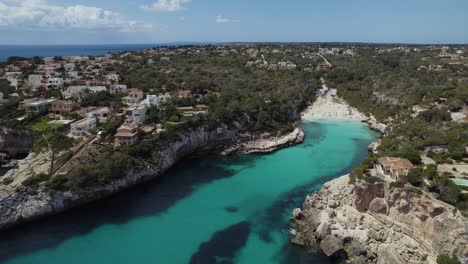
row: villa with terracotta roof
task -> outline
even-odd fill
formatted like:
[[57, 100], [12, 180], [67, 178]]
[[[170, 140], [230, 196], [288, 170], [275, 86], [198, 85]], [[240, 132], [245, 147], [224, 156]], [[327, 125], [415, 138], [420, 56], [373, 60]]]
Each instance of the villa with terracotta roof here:
[[49, 110], [49, 115], [64, 115], [72, 112], [78, 109], [79, 109], [79, 104], [70, 100], [59, 100], [53, 102], [49, 105], [48, 112]]
[[115, 135], [115, 144], [118, 145], [133, 144], [137, 142], [138, 140], [138, 127], [130, 124], [124, 124], [117, 129], [117, 133]]
[[376, 166], [376, 170], [378, 174], [386, 176], [390, 176], [390, 178], [396, 181], [406, 181], [410, 169], [414, 167], [410, 161], [406, 159], [394, 157], [383, 157], [378, 159]]

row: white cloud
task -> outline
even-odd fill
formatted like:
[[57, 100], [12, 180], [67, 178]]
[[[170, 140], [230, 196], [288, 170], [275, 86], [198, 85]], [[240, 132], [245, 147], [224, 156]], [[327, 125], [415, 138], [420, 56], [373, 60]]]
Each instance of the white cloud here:
[[237, 23], [241, 21], [237, 19], [232, 19], [223, 17], [222, 15], [218, 15], [216, 18], [216, 23], [220, 24], [229, 23]]
[[106, 29], [118, 31], [131, 31], [148, 30], [153, 29], [156, 25], [126, 19], [119, 13], [100, 8], [80, 5], [66, 6], [51, 5], [45, 0], [0, 0], [0, 26], [17, 27], [24, 29], [51, 29], [55, 30], [68, 29]]
[[145, 10], [152, 11], [170, 12], [179, 11], [184, 9], [186, 8], [182, 5], [189, 2], [192, 0], [156, 0], [158, 1], [154, 2], [150, 5], [142, 5], [141, 8]]

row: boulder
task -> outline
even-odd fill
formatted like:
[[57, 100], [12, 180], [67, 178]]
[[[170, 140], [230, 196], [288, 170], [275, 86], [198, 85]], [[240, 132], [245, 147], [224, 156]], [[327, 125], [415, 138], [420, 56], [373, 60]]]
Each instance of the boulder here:
[[343, 249], [343, 241], [335, 236], [331, 235], [328, 235], [327, 237], [320, 242], [320, 247], [323, 252], [328, 256], [330, 256], [338, 252]]
[[388, 207], [387, 203], [384, 198], [378, 197], [377, 197], [373, 199], [369, 205], [369, 211], [376, 214], [387, 214]]

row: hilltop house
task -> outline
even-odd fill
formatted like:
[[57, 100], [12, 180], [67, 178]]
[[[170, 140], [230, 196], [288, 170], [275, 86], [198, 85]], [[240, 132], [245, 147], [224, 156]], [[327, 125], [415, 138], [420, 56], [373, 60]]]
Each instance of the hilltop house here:
[[110, 89], [110, 93], [113, 94], [121, 94], [128, 93], [127, 85], [121, 84], [114, 84], [116, 85], [111, 85]]
[[138, 124], [142, 124], [144, 121], [146, 116], [146, 112], [147, 110], [145, 106], [133, 106], [126, 108], [126, 112], [128, 119], [129, 120]]
[[62, 94], [65, 99], [69, 99], [70, 98], [75, 97], [83, 93], [88, 91], [92, 93], [96, 93], [101, 91], [105, 91], [108, 89], [104, 86], [70, 86], [64, 91], [62, 91]]
[[79, 78], [79, 74], [78, 71], [68, 71], [67, 74], [68, 78], [74, 79], [78, 79]]
[[29, 114], [35, 114], [40, 113], [47, 112], [49, 105], [50, 104], [58, 100], [56, 99], [45, 99], [41, 100], [34, 99], [30, 100], [25, 100], [21, 102], [20, 103], [20, 109], [25, 109], [28, 115]]
[[410, 161], [406, 159], [393, 157], [383, 157], [379, 158], [375, 168], [378, 174], [385, 176], [389, 176], [392, 179], [396, 181], [406, 181], [410, 169], [414, 167]]
[[202, 114], [206, 114], [208, 111], [208, 106], [204, 105], [197, 105], [195, 106], [181, 107], [177, 107], [178, 110], [185, 116], [192, 116]]
[[105, 76], [106, 81], [107, 81], [111, 83], [118, 83], [119, 81], [119, 75], [114, 73], [110, 73], [106, 75]]
[[79, 104], [75, 102], [68, 100], [59, 100], [51, 103], [48, 109], [50, 115], [54, 116], [55, 115], [65, 115], [79, 109]]
[[28, 82], [27, 80], [26, 84], [32, 91], [37, 90], [37, 88], [43, 85], [43, 76], [41, 75], [29, 75], [28, 78]]
[[46, 87], [49, 89], [50, 88], [60, 88], [64, 86], [64, 80], [61, 78], [49, 78], [47, 81]]
[[72, 135], [77, 136], [86, 136], [91, 135], [92, 131], [96, 129], [97, 123], [95, 118], [85, 118], [71, 124], [70, 127], [70, 131]]
[[148, 108], [152, 106], [154, 106], [158, 107], [163, 103], [165, 103], [170, 100], [171, 96], [167, 93], [166, 94], [154, 95], [147, 95], [146, 99], [141, 102], [141, 104], [147, 106]]
[[117, 129], [117, 133], [115, 135], [115, 144], [118, 145], [133, 144], [137, 142], [138, 142], [138, 128], [136, 125], [132, 124], [124, 124]]
[[129, 105], [133, 105], [137, 104], [141, 102], [143, 98], [143, 91], [140, 90], [135, 88], [131, 88], [133, 89], [129, 89], [128, 94], [129, 95], [123, 98], [122, 99], [123, 103]]
[[105, 122], [109, 119], [111, 115], [111, 110], [108, 108], [110, 107], [99, 107], [101, 108], [94, 109], [86, 113], [86, 117], [92, 117], [99, 118], [97, 119], [101, 122]]

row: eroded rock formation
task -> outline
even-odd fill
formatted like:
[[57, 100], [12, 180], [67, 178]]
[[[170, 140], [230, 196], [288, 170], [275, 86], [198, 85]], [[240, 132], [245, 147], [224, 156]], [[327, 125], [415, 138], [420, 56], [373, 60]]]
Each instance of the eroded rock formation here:
[[369, 184], [361, 181], [351, 186], [348, 176], [344, 176], [325, 184], [319, 192], [307, 197], [302, 209], [294, 210], [291, 225], [296, 231], [291, 242], [306, 247], [318, 250], [329, 256], [337, 256], [346, 258], [355, 263], [436, 263], [437, 256], [441, 254], [454, 255], [463, 263], [464, 259], [468, 254], [468, 221], [452, 206], [431, 197], [427, 194], [410, 186], [403, 188], [390, 187], [388, 183]]

